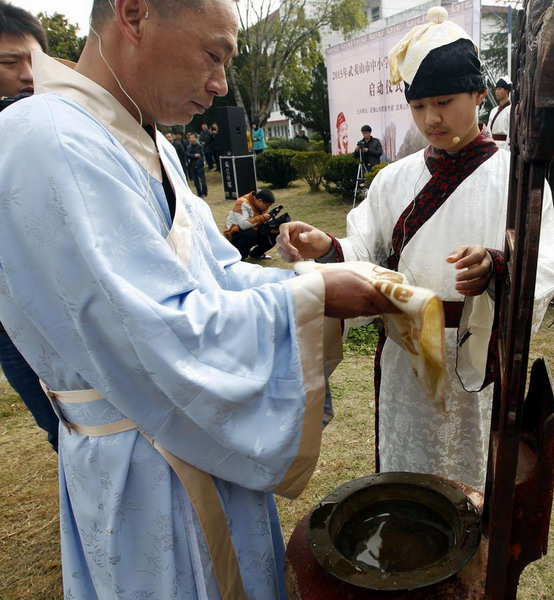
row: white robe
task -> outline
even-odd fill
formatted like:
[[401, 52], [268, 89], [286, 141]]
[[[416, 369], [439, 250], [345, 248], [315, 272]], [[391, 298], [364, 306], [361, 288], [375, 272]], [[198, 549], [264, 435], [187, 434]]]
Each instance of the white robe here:
[[[499, 112], [500, 106], [496, 106], [491, 111], [489, 115], [488, 128], [492, 134], [502, 134], [507, 136], [505, 140], [495, 140], [495, 143], [501, 148], [509, 151], [510, 129], [510, 121], [511, 105], [503, 109], [495, 120], [494, 119], [495, 115]], [[495, 124], [491, 127], [492, 120]]]
[[[493, 385], [478, 393], [469, 393], [464, 390], [456, 373], [456, 328], [446, 328], [446, 365], [447, 369], [446, 400], [448, 415], [444, 416], [434, 407], [411, 371], [407, 353], [389, 339], [385, 343], [381, 360], [382, 372], [379, 406], [379, 442], [381, 470], [433, 473], [480, 488], [484, 487]], [[444, 260], [459, 245], [479, 244], [489, 248], [503, 250], [509, 171], [509, 152], [499, 150], [463, 181], [431, 218], [423, 225], [403, 249], [398, 269], [406, 276], [411, 284], [432, 289], [444, 301], [463, 301], [464, 297], [454, 291], [455, 268]], [[348, 215], [348, 238], [340, 240], [346, 260], [367, 260], [384, 266], [391, 251], [393, 229], [400, 215], [432, 177], [424, 163], [423, 150], [388, 166], [380, 172], [370, 187], [367, 198]], [[550, 190], [546, 184], [536, 293], [535, 330], [539, 325], [554, 290], [554, 213]]]
[[[0, 116], [0, 318], [24, 356], [52, 391], [96, 389], [103, 398], [90, 402], [60, 403], [67, 420], [87, 427], [104, 426], [128, 418], [166, 450], [206, 473], [225, 515], [247, 597], [253, 600], [273, 600], [283, 597], [283, 544], [270, 491], [296, 497], [308, 481], [319, 453], [325, 386], [323, 359], [324, 285], [320, 273], [294, 278], [290, 271], [263, 268], [241, 262], [239, 253], [220, 233], [207, 204], [190, 192], [174, 149], [159, 133], [154, 141], [110, 94], [83, 76], [39, 53], [32, 56], [36, 88], [39, 93], [8, 108]], [[216, 581], [207, 541], [188, 493], [160, 453], [136, 429], [111, 435], [89, 436], [60, 429], [60, 487], [64, 598], [82, 600], [129, 598], [216, 600], [224, 595]], [[177, 207], [173, 228], [161, 182], [158, 152], [175, 191]]]

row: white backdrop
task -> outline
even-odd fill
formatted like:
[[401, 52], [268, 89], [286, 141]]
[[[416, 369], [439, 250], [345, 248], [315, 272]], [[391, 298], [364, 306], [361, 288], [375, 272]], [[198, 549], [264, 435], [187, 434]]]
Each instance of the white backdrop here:
[[[380, 139], [384, 150], [384, 159], [388, 162], [401, 158], [423, 147], [426, 143], [413, 124], [404, 94], [404, 84], [391, 85], [387, 58], [390, 48], [413, 27], [428, 21], [425, 14], [419, 17], [407, 20], [330, 48], [326, 52], [329, 93], [329, 105], [333, 154], [353, 153], [357, 141], [362, 138], [360, 130], [365, 123], [372, 128], [372, 135]], [[466, 0], [453, 4], [446, 5], [450, 19], [458, 24], [478, 43], [480, 32], [480, 2], [476, 0]]]

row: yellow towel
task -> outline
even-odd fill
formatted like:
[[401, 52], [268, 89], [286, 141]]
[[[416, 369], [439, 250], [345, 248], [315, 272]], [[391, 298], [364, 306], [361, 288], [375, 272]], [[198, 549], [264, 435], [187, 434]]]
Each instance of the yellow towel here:
[[433, 403], [444, 413], [445, 409], [445, 364], [444, 315], [442, 301], [435, 293], [424, 288], [407, 285], [405, 276], [401, 273], [384, 268], [368, 262], [318, 263], [311, 261], [303, 261], [295, 264], [294, 269], [300, 276], [313, 270], [344, 269], [353, 271], [365, 278], [403, 312], [396, 314], [382, 315], [387, 336], [402, 347], [409, 355], [411, 365], [417, 377], [424, 386]]

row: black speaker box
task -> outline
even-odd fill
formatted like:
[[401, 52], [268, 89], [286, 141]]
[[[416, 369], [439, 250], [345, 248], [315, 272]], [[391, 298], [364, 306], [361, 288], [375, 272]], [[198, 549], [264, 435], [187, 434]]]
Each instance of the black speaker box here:
[[232, 156], [221, 156], [220, 159], [221, 172], [223, 183], [225, 198], [229, 200], [234, 200], [257, 189], [256, 173], [255, 166], [255, 159], [253, 155], [236, 157]]
[[221, 156], [241, 156], [249, 154], [246, 132], [247, 127], [246, 122], [246, 114], [243, 107], [222, 106], [214, 108], [215, 120], [219, 129], [217, 144]]

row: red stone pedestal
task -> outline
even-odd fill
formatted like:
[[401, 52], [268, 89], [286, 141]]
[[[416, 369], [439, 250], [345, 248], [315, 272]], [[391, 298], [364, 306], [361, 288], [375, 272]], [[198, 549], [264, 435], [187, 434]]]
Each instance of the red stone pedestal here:
[[[484, 536], [476, 554], [461, 571], [444, 581], [427, 587], [409, 591], [379, 591], [369, 590], [350, 585], [336, 578], [323, 569], [313, 556], [309, 548], [307, 535], [310, 513], [303, 518], [294, 531], [287, 546], [285, 569], [286, 584], [289, 600], [483, 600], [484, 591], [488, 540]], [[482, 496], [470, 488], [457, 484], [475, 503], [480, 508], [482, 504]]]

